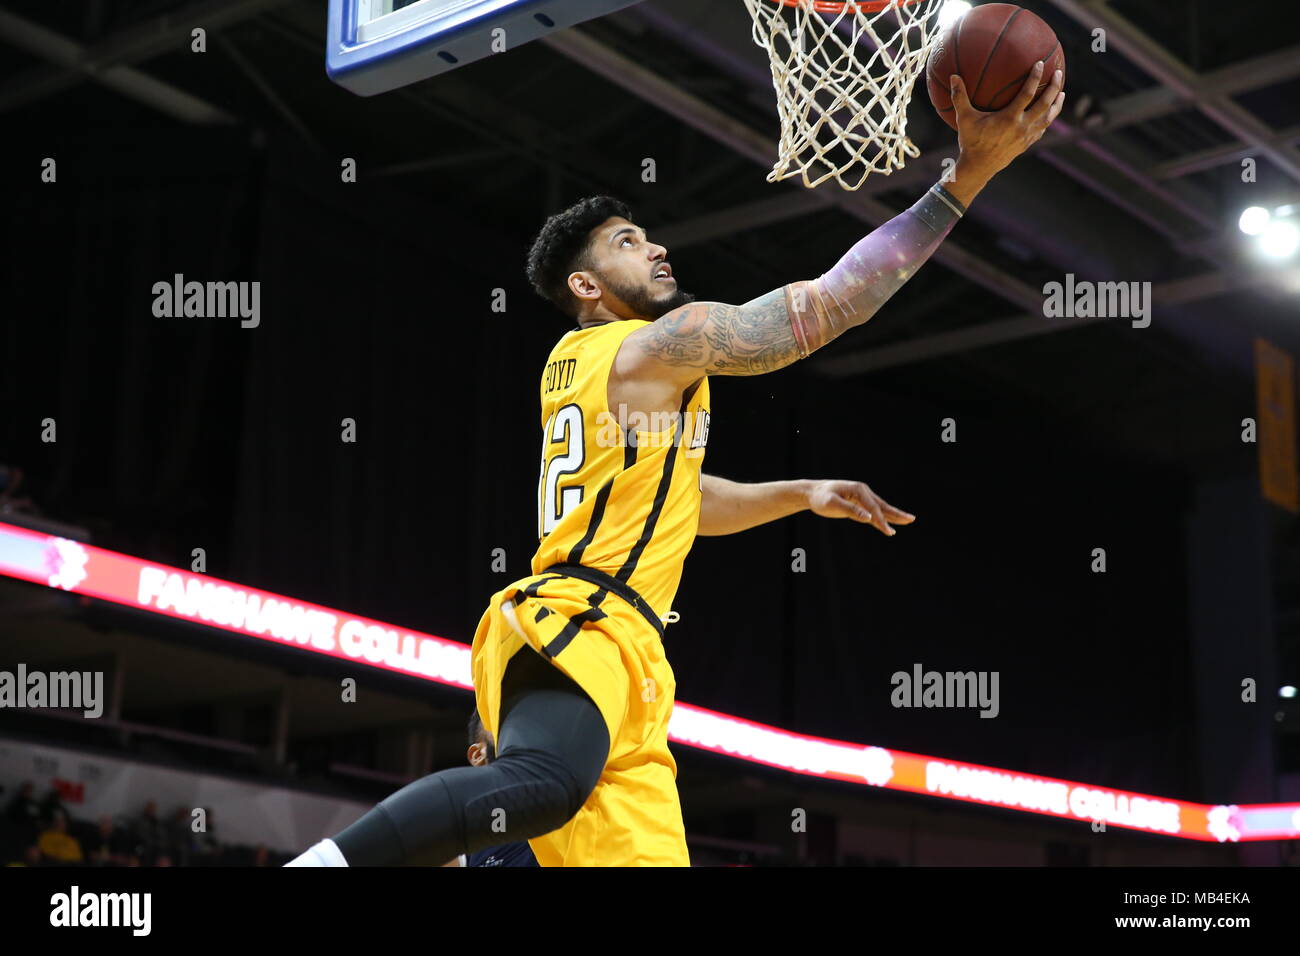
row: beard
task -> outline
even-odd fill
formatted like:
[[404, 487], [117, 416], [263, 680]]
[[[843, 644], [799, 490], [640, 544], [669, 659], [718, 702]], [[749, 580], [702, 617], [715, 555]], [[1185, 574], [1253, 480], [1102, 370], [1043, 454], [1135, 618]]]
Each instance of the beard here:
[[655, 288], [652, 279], [649, 284], [633, 285], [626, 285], [601, 276], [612, 293], [620, 300], [630, 307], [639, 317], [652, 321], [657, 319], [675, 309], [695, 301], [695, 296], [676, 286], [667, 294]]

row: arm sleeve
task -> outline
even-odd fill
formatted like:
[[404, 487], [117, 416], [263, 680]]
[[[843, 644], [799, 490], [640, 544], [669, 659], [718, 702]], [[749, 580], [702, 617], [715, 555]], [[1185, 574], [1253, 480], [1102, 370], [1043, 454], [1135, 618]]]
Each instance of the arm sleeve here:
[[938, 183], [913, 205], [857, 242], [829, 272], [814, 280], [797, 282], [785, 287], [787, 306], [801, 359], [853, 326], [863, 324], [901, 288], [931, 256], [964, 213], [966, 208]]

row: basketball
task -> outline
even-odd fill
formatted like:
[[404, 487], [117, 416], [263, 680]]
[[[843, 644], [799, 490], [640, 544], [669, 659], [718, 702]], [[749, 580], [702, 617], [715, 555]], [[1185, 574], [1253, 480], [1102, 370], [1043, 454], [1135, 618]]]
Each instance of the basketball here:
[[932, 104], [947, 124], [956, 130], [956, 112], [951, 99], [949, 82], [952, 74], [961, 74], [972, 106], [985, 111], [998, 111], [1014, 100], [1037, 60], [1045, 61], [1038, 94], [1051, 83], [1055, 70], [1065, 68], [1063, 51], [1055, 33], [1040, 17], [1022, 7], [1005, 3], [989, 3], [974, 8], [946, 29], [929, 58], [927, 66], [927, 85]]

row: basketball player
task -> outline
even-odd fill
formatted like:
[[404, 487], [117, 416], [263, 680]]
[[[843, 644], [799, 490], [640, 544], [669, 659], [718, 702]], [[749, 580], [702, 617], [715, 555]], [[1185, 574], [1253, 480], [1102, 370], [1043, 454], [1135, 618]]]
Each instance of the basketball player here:
[[[443, 866], [450, 867], [538, 867], [537, 861], [527, 842], [517, 842], [496, 846], [459, 856]], [[471, 713], [469, 721], [469, 747], [467, 751], [467, 761], [472, 766], [482, 766], [495, 760], [495, 746], [491, 736], [486, 732], [476, 708]]]
[[529, 254], [529, 276], [536, 290], [576, 323], [551, 352], [541, 380], [543, 447], [539, 489], [539, 544], [530, 575], [493, 595], [472, 643], [472, 669], [480, 718], [499, 745], [497, 759], [482, 766], [447, 769], [405, 786], [331, 840], [323, 840], [289, 865], [433, 865], [502, 842], [502, 824], [510, 840], [528, 840], [541, 865], [689, 865], [667, 729], [676, 685], [660, 639], [695, 535], [730, 534], [801, 511], [870, 524], [886, 535], [913, 518], [853, 481], [793, 481], [746, 485], [703, 474], [701, 464], [709, 426], [709, 376], [758, 375], [788, 366], [869, 319], [933, 253], [987, 182], [1041, 136], [1063, 107], [1061, 73], [1036, 97], [1043, 64], [1038, 62], [1014, 103], [997, 113], [973, 110], [959, 77], [952, 78], [961, 146], [954, 179], [931, 187], [911, 208], [867, 235], [821, 278], [790, 283], [740, 306], [694, 300], [677, 285], [664, 248], [649, 241], [622, 204], [606, 197], [588, 198], [546, 221]]

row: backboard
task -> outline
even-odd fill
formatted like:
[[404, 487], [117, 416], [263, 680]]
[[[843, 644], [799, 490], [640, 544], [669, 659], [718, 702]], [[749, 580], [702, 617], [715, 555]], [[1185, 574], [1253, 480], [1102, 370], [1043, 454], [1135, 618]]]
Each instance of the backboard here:
[[395, 89], [539, 38], [548, 33], [634, 5], [641, 0], [330, 0], [326, 64], [327, 74], [335, 82], [359, 95], [368, 96]]

